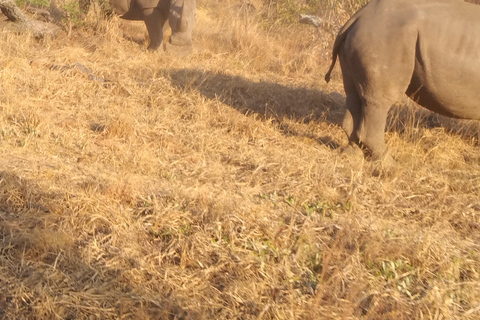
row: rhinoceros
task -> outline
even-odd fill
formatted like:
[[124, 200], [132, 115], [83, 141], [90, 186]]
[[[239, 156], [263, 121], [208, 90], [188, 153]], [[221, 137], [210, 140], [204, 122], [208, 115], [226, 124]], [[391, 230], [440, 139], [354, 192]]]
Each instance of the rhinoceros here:
[[178, 46], [190, 46], [192, 43], [192, 31], [194, 26], [196, 10], [196, 0], [111, 0], [111, 4], [116, 14], [120, 15], [121, 18], [128, 20], [143, 20], [147, 28], [150, 39], [150, 43], [147, 49], [154, 50], [159, 48], [163, 40], [163, 27], [168, 19], [172, 32], [170, 39], [170, 44]]
[[339, 32], [334, 43], [332, 62], [325, 79], [328, 83], [338, 55], [340, 61], [346, 98], [346, 111], [342, 126], [349, 139], [349, 147], [358, 145], [375, 160], [386, 160], [387, 152], [384, 136], [387, 114], [391, 106], [405, 94], [420, 105], [432, 111], [450, 117], [468, 119], [480, 119], [480, 6], [456, 0], [372, 0], [349, 19]]

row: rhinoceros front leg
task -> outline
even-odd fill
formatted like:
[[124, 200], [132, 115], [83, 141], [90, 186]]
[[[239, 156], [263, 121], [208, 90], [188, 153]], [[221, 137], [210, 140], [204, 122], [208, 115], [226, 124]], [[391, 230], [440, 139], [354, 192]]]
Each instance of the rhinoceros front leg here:
[[195, 21], [196, 9], [196, 0], [171, 0], [170, 12], [169, 17], [169, 23], [172, 30], [172, 34], [170, 40], [170, 44], [178, 46], [192, 46], [192, 33]]
[[143, 10], [144, 21], [148, 31], [150, 39], [150, 43], [148, 47], [149, 50], [157, 50], [160, 46], [163, 40], [163, 25], [165, 24], [167, 17], [157, 8], [152, 8], [148, 9]]

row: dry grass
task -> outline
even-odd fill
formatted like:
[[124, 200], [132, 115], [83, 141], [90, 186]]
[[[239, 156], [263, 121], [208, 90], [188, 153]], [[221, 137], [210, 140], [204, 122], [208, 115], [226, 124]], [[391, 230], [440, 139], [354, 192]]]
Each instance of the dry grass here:
[[[404, 104], [393, 111], [387, 135], [388, 146], [399, 165], [387, 175], [374, 176], [372, 165], [361, 158], [341, 156], [338, 149], [347, 142], [338, 124], [344, 108], [332, 91], [343, 91], [338, 69], [328, 87], [323, 80], [333, 36], [317, 41], [315, 30], [303, 26], [267, 31], [238, 13], [233, 1], [214, 17], [212, 11], [222, 5], [204, 0], [199, 9], [195, 52], [184, 59], [163, 53], [145, 53], [144, 46], [127, 39], [146, 37], [143, 25], [115, 20], [102, 22], [96, 32], [87, 27], [57, 39], [38, 42], [24, 35], [0, 34], [0, 288], [0, 318], [9, 319], [358, 319], [480, 319], [480, 152], [478, 148], [478, 123], [445, 119]], [[98, 76], [112, 81], [106, 86], [76, 69], [50, 70], [46, 64], [69, 65], [80, 62]]]

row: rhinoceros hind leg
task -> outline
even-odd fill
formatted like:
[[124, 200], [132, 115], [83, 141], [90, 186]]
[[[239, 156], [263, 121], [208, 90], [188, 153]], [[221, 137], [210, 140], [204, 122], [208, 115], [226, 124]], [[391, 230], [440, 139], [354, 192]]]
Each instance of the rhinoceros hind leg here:
[[359, 144], [359, 140], [357, 134], [357, 129], [359, 126], [362, 114], [362, 102], [354, 83], [348, 73], [348, 70], [343, 70], [344, 87], [346, 95], [346, 109], [343, 121], [342, 126], [349, 140], [349, 145]]
[[177, 46], [192, 46], [192, 33], [195, 22], [196, 8], [196, 0], [173, 0], [171, 6], [169, 16], [169, 23], [172, 29], [172, 34], [170, 38], [170, 44]]
[[357, 129], [357, 135], [361, 145], [371, 156], [372, 161], [382, 160], [387, 158], [387, 151], [384, 134], [388, 112], [392, 104], [395, 103], [395, 100], [383, 99], [379, 100], [373, 99], [367, 99], [362, 108], [363, 111], [359, 126]]
[[375, 68], [367, 68], [369, 65], [368, 61], [356, 61], [354, 57], [342, 55], [340, 57], [344, 79], [344, 86], [347, 97], [346, 101], [347, 109], [343, 123], [343, 126], [349, 138], [351, 144], [356, 142], [364, 151], [365, 155], [370, 156], [373, 161], [382, 160], [380, 161], [393, 160], [387, 154], [387, 149], [384, 136], [387, 117], [388, 112], [391, 106], [401, 98], [408, 86], [412, 72], [406, 68], [398, 68], [388, 73], [377, 73]]
[[[387, 154], [387, 148], [385, 142], [385, 131], [387, 116], [389, 110], [393, 104], [400, 100], [407, 88], [411, 77], [411, 71], [406, 68], [399, 68], [388, 74], [380, 75], [375, 73], [363, 79], [359, 76], [358, 86], [363, 94], [361, 94], [362, 107], [362, 111], [360, 119], [356, 128], [357, 132], [356, 134], [362, 147], [366, 152], [370, 154], [373, 161], [379, 160], [384, 161], [394, 160]], [[359, 75], [368, 74], [367, 70], [358, 72]]]
[[149, 50], [156, 50], [160, 47], [163, 40], [163, 27], [167, 19], [164, 14], [162, 14], [160, 10], [156, 9], [147, 9], [143, 11], [144, 17], [144, 21], [148, 31], [150, 39], [150, 43], [148, 47]]

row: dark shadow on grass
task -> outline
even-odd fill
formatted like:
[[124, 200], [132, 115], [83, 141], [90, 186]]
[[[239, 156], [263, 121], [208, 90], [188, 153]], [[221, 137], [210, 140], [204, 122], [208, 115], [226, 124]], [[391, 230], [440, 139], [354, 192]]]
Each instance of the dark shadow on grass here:
[[[209, 99], [216, 99], [232, 107], [245, 114], [257, 114], [264, 120], [275, 119], [279, 124], [279, 128], [285, 136], [302, 136], [314, 139], [320, 144], [325, 145], [332, 149], [341, 147], [331, 136], [307, 136], [303, 133], [299, 133], [295, 128], [281, 120], [286, 118], [305, 123], [310, 121], [323, 122], [327, 124], [341, 125], [345, 109], [345, 98], [338, 92], [327, 92], [316, 89], [302, 87], [288, 86], [268, 81], [253, 81], [243, 77], [195, 69], [168, 69], [163, 71], [163, 75], [172, 81], [173, 85], [184, 90], [198, 90], [201, 94]], [[465, 140], [478, 142], [479, 136], [479, 127], [478, 122], [448, 118], [432, 112], [409, 101], [405, 97], [405, 101], [392, 107], [389, 113], [386, 129], [387, 132], [397, 132], [407, 139], [414, 142], [423, 136], [420, 130], [411, 129], [425, 129], [444, 128], [446, 132], [459, 135]]]
[[[280, 123], [279, 129], [286, 135], [306, 136], [299, 133], [293, 128], [282, 122], [284, 118], [292, 119], [304, 123], [311, 121], [323, 122], [338, 125], [343, 117], [344, 109], [344, 98], [339, 92], [329, 93], [317, 89], [289, 86], [267, 81], [253, 81], [243, 77], [194, 69], [171, 69], [163, 71], [164, 76], [170, 79], [173, 85], [184, 90], [198, 90], [201, 94], [209, 99], [218, 100], [245, 114], [256, 114], [264, 120], [269, 120], [273, 119]], [[307, 137], [315, 139], [320, 143], [336, 150], [340, 146], [330, 137]]]
[[[99, 242], [109, 238], [111, 231], [109, 225], [100, 221], [93, 231], [84, 230], [83, 239], [75, 239], [63, 232], [61, 225], [66, 225], [70, 228], [82, 227], [72, 225], [72, 219], [77, 223], [83, 223], [81, 217], [77, 217], [73, 207], [75, 195], [61, 192], [53, 192], [33, 181], [26, 179], [8, 171], [0, 171], [0, 319], [187, 319], [202, 319], [198, 311], [181, 308], [181, 299], [175, 296], [175, 291], [164, 288], [150, 295], [138, 290], [138, 284], [131, 277], [132, 272], [141, 277], [143, 272], [134, 259], [119, 252], [112, 251], [100, 256], [93, 250], [87, 262], [79, 258], [90, 252], [88, 246], [92, 239]], [[120, 267], [109, 266], [108, 260], [125, 261]], [[162, 277], [154, 280], [162, 287]], [[145, 274], [145, 281], [153, 275]]]

